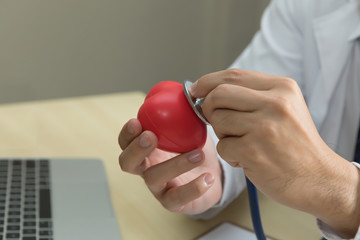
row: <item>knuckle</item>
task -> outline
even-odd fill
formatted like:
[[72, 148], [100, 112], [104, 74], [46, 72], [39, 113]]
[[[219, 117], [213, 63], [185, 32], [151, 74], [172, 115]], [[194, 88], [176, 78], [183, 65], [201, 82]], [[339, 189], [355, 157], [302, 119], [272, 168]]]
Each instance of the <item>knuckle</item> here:
[[207, 80], [211, 78], [211, 73], [207, 73], [209, 74], [206, 74], [201, 77], [197, 80], [197, 86], [200, 88], [202, 88], [203, 85], [207, 83], [205, 82], [209, 81]]
[[133, 138], [126, 135], [126, 131], [123, 129], [122, 129], [118, 136], [118, 143], [121, 149], [124, 150], [128, 147], [128, 145], [132, 142]]
[[121, 149], [123, 150], [138, 136], [142, 129], [142, 127], [138, 121], [133, 119], [132, 119], [125, 123], [122, 127], [118, 136], [118, 143]]
[[225, 160], [229, 159], [228, 158], [228, 154], [226, 141], [223, 140], [225, 139], [221, 139], [218, 143], [216, 147], [218, 154]]
[[267, 103], [268, 106], [278, 115], [283, 116], [289, 114], [292, 108], [292, 103], [289, 98], [285, 95], [279, 95], [275, 96], [268, 98]]
[[133, 149], [126, 149], [120, 154], [119, 159], [119, 165], [122, 171], [133, 174], [139, 175], [139, 167], [137, 163], [139, 159], [137, 159], [133, 157], [134, 153], [133, 154]]
[[229, 85], [227, 84], [221, 84], [214, 88], [214, 89], [211, 93], [211, 100], [216, 103], [217, 102], [218, 102], [222, 99], [229, 94]]
[[121, 130], [118, 135], [118, 140], [117, 138], [119, 146], [122, 147], [121, 144]]
[[[245, 149], [248, 150], [242, 146], [239, 148], [238, 148], [235, 150], [228, 145], [225, 140], [220, 140], [217, 146], [217, 149], [218, 153], [221, 157], [223, 159], [232, 166], [235, 167], [243, 166], [244, 162], [244, 159], [248, 159], [250, 158], [245, 155], [249, 152], [243, 150]], [[230, 152], [229, 150], [230, 148]]]
[[219, 140], [219, 141], [216, 146], [217, 153], [222, 157], [222, 154], [224, 150], [223, 141], [224, 140]]
[[225, 136], [235, 134], [233, 127], [237, 124], [236, 120], [230, 111], [220, 109], [216, 109], [209, 120], [214, 129], [215, 134], [217, 135], [219, 139], [223, 138]]
[[[210, 117], [209, 121], [211, 122], [213, 126], [216, 126], [220, 124], [221, 124], [221, 121], [222, 123], [224, 117], [222, 113], [221, 115], [221, 110], [217, 109], [215, 109]], [[216, 127], [214, 128], [217, 129]]]
[[124, 138], [121, 133], [121, 131], [118, 136], [118, 143], [121, 149], [124, 150], [125, 149], [127, 144], [125, 144]]
[[233, 84], [235, 83], [243, 76], [244, 72], [243, 70], [237, 68], [234, 68], [226, 70], [226, 74], [225, 81], [228, 83]]
[[145, 183], [149, 188], [153, 188], [157, 183], [156, 178], [152, 172], [151, 169], [148, 170], [143, 173], [143, 178], [145, 182]]
[[210, 92], [208, 96], [205, 100], [202, 107], [202, 110], [206, 118], [211, 122], [215, 111], [218, 109], [221, 104], [222, 100], [228, 93], [229, 91], [228, 86], [225, 84], [220, 84]]
[[293, 92], [297, 92], [299, 91], [299, 87], [297, 83], [294, 79], [285, 77], [284, 77], [280, 79], [280, 83], [282, 87], [289, 91]]
[[[260, 134], [266, 138], [266, 139], [274, 141], [278, 138], [279, 131], [278, 130], [278, 125], [276, 122], [269, 120], [267, 121], [262, 121], [260, 124], [259, 128]], [[253, 149], [254, 147], [254, 145], [249, 145], [249, 149], [253, 150], [253, 153], [256, 154], [257, 150]]]
[[122, 171], [127, 172], [131, 171], [130, 170], [127, 165], [126, 163], [125, 165], [125, 160], [122, 153], [121, 155], [120, 153], [119, 160], [119, 165]]

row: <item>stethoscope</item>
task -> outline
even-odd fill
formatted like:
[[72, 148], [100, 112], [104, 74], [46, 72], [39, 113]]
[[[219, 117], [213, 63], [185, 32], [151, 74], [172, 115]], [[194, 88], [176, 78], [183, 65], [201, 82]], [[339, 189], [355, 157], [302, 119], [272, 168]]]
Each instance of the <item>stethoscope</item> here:
[[[248, 196], [251, 214], [254, 231], [258, 240], [266, 240], [262, 225], [261, 220], [258, 201], [257, 190], [253, 183], [246, 177], [246, 180], [248, 192]], [[202, 110], [202, 106], [204, 99], [202, 98], [195, 98], [191, 96], [189, 92], [189, 88], [193, 83], [190, 81], [185, 81], [183, 85], [184, 92], [189, 103], [198, 117], [202, 120], [205, 124], [210, 125], [209, 123], [204, 116]]]

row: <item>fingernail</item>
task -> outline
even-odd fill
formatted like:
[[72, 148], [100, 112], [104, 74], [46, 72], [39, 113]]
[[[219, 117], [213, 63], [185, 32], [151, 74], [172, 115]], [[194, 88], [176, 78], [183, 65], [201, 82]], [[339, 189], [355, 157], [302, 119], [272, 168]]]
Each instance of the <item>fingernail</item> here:
[[149, 137], [145, 134], [142, 134], [140, 137], [140, 138], [139, 142], [141, 147], [146, 148], [150, 146], [151, 144]]
[[214, 176], [211, 174], [206, 174], [204, 178], [204, 181], [207, 186], [209, 186], [213, 184], [214, 180]]
[[196, 163], [202, 160], [202, 156], [201, 152], [202, 151], [196, 150], [194, 151], [188, 156], [188, 160], [193, 163]]
[[127, 131], [130, 135], [134, 135], [135, 133], [135, 131], [133, 127], [129, 124], [127, 124]]
[[191, 95], [193, 95], [196, 89], [197, 85], [197, 81], [196, 81], [189, 87], [189, 91]]

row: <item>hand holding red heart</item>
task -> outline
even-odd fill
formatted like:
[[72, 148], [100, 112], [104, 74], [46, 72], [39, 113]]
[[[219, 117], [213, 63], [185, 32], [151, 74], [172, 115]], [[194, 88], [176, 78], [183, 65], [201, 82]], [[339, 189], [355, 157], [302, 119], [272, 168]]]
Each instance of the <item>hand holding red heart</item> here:
[[[174, 82], [162, 82], [153, 87], [148, 94], [138, 113], [138, 119], [132, 119], [126, 123], [119, 135], [119, 143], [123, 151], [119, 158], [119, 163], [123, 171], [142, 176], [149, 189], [164, 207], [171, 211], [192, 214], [201, 213], [215, 204], [220, 198], [222, 193], [221, 184], [221, 171], [214, 145], [210, 137], [205, 145], [207, 137], [206, 126], [196, 115], [189, 104], [186, 98], [181, 84]], [[173, 152], [184, 153], [177, 154]]]

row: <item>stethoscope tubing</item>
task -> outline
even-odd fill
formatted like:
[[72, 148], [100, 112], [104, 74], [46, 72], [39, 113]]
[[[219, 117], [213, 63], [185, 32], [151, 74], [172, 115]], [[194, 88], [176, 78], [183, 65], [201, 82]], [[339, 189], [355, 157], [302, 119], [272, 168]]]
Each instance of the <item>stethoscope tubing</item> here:
[[246, 180], [248, 192], [248, 196], [251, 214], [252, 222], [255, 234], [258, 240], [266, 240], [266, 238], [263, 229], [261, 220], [259, 206], [258, 201], [257, 190], [254, 184], [246, 177]]

